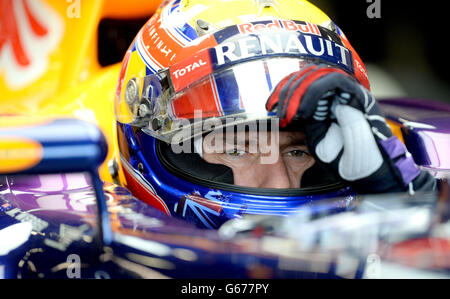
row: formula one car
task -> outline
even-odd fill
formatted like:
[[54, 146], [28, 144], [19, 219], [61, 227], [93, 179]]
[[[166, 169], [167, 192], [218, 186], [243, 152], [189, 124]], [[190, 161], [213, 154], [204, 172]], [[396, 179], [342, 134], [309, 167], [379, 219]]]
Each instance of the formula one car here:
[[[139, 190], [145, 190], [145, 185], [127, 185], [125, 175], [117, 170], [118, 147], [114, 117], [114, 95], [121, 64], [102, 66], [99, 62], [98, 27], [113, 19], [122, 24], [124, 19], [147, 17], [157, 12], [157, 1], [94, 1], [84, 2], [5, 0], [0, 5], [0, 115], [0, 278], [450, 278], [450, 187], [449, 183], [450, 105], [421, 99], [382, 99], [380, 105], [392, 130], [406, 145], [416, 164], [436, 177], [438, 188], [433, 192], [409, 194], [398, 193], [378, 195], [335, 194], [334, 198], [304, 201], [301, 205], [281, 205], [275, 212], [267, 211], [257, 197], [251, 198], [244, 208], [231, 205], [224, 194], [202, 194], [195, 191], [181, 195], [176, 205], [168, 209], [139, 199]], [[234, 215], [219, 226], [213, 216]], [[188, 221], [192, 215], [200, 215], [204, 222]], [[179, 1], [174, 1], [174, 10]]]

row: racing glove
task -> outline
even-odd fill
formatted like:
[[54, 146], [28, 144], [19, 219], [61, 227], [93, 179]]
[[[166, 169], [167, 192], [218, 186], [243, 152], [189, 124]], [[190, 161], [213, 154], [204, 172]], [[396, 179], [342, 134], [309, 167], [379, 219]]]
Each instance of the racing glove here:
[[374, 193], [408, 191], [412, 193], [419, 190], [423, 191], [433, 189], [435, 184], [433, 177], [416, 166], [412, 157], [403, 144], [391, 131], [384, 118], [376, 101], [369, 91], [348, 74], [342, 70], [324, 65], [310, 65], [300, 71], [295, 72], [283, 79], [274, 90], [266, 103], [266, 107], [268, 111], [276, 112], [280, 120], [280, 127], [285, 128], [302, 124], [305, 130], [307, 146], [316, 160], [337, 175], [359, 193]]

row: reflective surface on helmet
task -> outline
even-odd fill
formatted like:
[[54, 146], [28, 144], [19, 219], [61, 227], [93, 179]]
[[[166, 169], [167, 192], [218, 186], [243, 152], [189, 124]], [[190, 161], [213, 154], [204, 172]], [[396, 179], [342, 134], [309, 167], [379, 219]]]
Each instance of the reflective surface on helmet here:
[[[161, 82], [156, 75], [150, 75], [140, 79], [136, 78], [129, 80], [124, 91], [124, 100], [116, 101], [116, 111], [118, 120], [123, 123], [130, 123], [130, 119], [147, 133], [159, 139], [169, 142], [175, 141], [174, 136], [178, 142], [201, 134], [212, 129], [217, 129], [225, 125], [234, 125], [245, 122], [266, 120], [274, 117], [273, 113], [268, 113], [265, 106], [268, 97], [275, 86], [286, 76], [301, 69], [311, 61], [295, 58], [279, 57], [252, 61], [236, 65], [209, 75], [179, 92], [170, 96], [161, 86]], [[139, 102], [138, 98], [144, 98], [145, 102]]]
[[[274, 116], [268, 113], [265, 106], [268, 97], [274, 86], [287, 75], [302, 68], [307, 62], [303, 60], [287, 58], [270, 59], [253, 61], [237, 65], [209, 76], [177, 94], [167, 102], [166, 107], [161, 107], [161, 112], [165, 110], [170, 119], [169, 125], [153, 133], [155, 137], [172, 141], [172, 137], [177, 137], [173, 134], [182, 129], [187, 129], [190, 124], [187, 120], [214, 118], [207, 122], [194, 123], [193, 137], [212, 128], [218, 129], [223, 125], [229, 126], [244, 122], [267, 119]], [[179, 140], [181, 136], [177, 136]]]

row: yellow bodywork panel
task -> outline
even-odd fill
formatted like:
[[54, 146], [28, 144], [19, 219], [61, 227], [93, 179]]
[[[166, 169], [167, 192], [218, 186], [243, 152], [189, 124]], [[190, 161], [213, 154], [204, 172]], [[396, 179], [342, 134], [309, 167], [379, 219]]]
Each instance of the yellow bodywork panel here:
[[89, 121], [99, 126], [107, 138], [109, 146], [108, 157], [100, 169], [101, 178], [106, 181], [113, 181], [106, 165], [117, 151], [115, 138], [114, 97], [121, 64], [105, 67], [99, 64], [97, 54], [97, 37], [98, 25], [103, 18], [127, 18], [150, 17], [159, 5], [160, 0], [73, 0], [69, 1], [57, 0], [1, 0], [0, 7], [0, 114], [16, 114], [36, 116], [71, 116]]
[[[150, 17], [157, 9], [162, 0], [0, 0], [0, 114], [16, 114], [38, 116], [70, 116], [87, 120], [99, 126], [109, 142], [109, 155], [100, 169], [101, 178], [106, 181], [112, 181], [107, 165], [111, 158], [118, 152], [115, 137], [114, 98], [120, 71], [120, 64], [104, 67], [99, 64], [97, 55], [98, 25], [103, 18], [127, 18]], [[262, 2], [251, 0], [216, 0], [214, 9], [204, 10], [207, 0], [183, 0], [184, 9], [198, 13], [197, 17], [222, 28], [230, 23], [246, 22], [245, 18], [252, 19], [273, 17], [286, 19], [297, 18], [316, 24], [326, 24], [331, 20], [321, 11], [307, 1], [288, 1], [278, 0], [275, 6], [262, 6], [255, 12], [255, 5]], [[130, 71], [141, 72], [144, 68], [137, 57], [131, 57]], [[234, 15], [234, 11], [241, 16], [239, 20], [225, 19], [223, 15]]]

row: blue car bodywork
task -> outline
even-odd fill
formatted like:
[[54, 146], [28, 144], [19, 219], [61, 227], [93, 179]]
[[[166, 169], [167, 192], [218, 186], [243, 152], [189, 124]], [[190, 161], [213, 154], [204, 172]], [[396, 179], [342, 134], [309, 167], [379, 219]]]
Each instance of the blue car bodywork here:
[[[299, 207], [288, 207], [289, 213], [248, 217], [244, 213], [218, 230], [200, 229], [184, 220], [170, 216], [133, 197], [124, 187], [102, 182], [96, 172], [106, 156], [107, 146], [101, 132], [93, 125], [75, 119], [54, 119], [28, 127], [0, 128], [0, 140], [15, 137], [35, 141], [43, 147], [40, 161], [25, 169], [2, 173], [0, 177], [0, 278], [359, 278], [368, 277], [368, 264], [375, 253], [383, 260], [399, 265], [412, 267], [424, 275], [448, 277], [450, 266], [447, 259], [450, 255], [450, 236], [442, 232], [449, 222], [449, 196], [446, 182], [442, 183], [439, 192], [417, 196], [396, 195], [382, 196], [380, 200], [369, 197], [345, 198], [333, 201], [328, 199]], [[427, 105], [426, 115], [422, 103], [409, 100], [388, 100], [380, 103], [388, 119], [401, 127], [405, 142], [418, 164], [436, 174], [437, 179], [445, 177], [449, 167], [448, 150], [450, 146], [450, 107]], [[406, 242], [438, 239], [443, 250], [438, 261], [420, 265], [404, 249]], [[424, 247], [423, 252], [434, 253], [433, 248]]]

